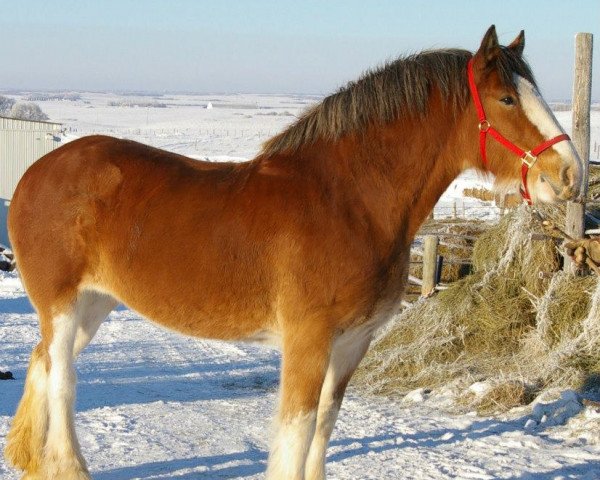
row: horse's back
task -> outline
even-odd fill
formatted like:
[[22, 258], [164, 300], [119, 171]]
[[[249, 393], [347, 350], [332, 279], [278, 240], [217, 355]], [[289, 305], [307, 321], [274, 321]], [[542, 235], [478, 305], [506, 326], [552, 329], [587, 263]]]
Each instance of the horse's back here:
[[[195, 194], [206, 197], [198, 200], [218, 200], [219, 195], [213, 194], [218, 190], [222, 191], [236, 179], [240, 167], [230, 163], [214, 163], [195, 160], [135, 142], [97, 135], [83, 138], [71, 142], [41, 158], [28, 169], [18, 184], [12, 199], [8, 219], [11, 241], [17, 250], [27, 243], [27, 238], [39, 231], [41, 237], [60, 234], [60, 230], [69, 231], [70, 227], [82, 232], [91, 220], [95, 220], [94, 229], [100, 234], [113, 218], [121, 223], [127, 221], [126, 217], [139, 205], [145, 207], [154, 197], [165, 203], [179, 201], [194, 188]], [[185, 214], [185, 205], [179, 205], [178, 213]], [[127, 215], [121, 215], [124, 208]]]

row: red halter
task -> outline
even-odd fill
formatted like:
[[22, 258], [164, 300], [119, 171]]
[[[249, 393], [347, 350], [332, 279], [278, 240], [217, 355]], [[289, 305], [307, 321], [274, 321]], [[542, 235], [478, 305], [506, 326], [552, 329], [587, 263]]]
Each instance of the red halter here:
[[497, 141], [520, 157], [522, 161], [522, 167], [521, 171], [522, 185], [520, 192], [524, 200], [530, 205], [533, 204], [527, 186], [527, 177], [529, 169], [534, 165], [537, 160], [538, 155], [553, 145], [564, 140], [571, 140], [567, 134], [562, 134], [543, 142], [531, 150], [527, 151], [523, 150], [500, 134], [497, 130], [493, 128], [487, 119], [479, 95], [475, 82], [473, 70], [473, 57], [468, 61], [468, 79], [470, 91], [476, 108], [479, 120], [478, 126], [480, 133], [480, 151], [485, 169], [489, 167], [486, 151], [486, 142], [487, 134], [489, 134]]

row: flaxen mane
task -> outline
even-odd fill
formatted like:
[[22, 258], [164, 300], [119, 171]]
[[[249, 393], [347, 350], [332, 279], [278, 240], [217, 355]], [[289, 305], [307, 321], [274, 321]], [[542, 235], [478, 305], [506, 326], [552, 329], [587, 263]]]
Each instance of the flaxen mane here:
[[[469, 97], [465, 66], [472, 55], [470, 51], [454, 49], [428, 51], [398, 59], [372, 71], [367, 71], [360, 79], [351, 82], [302, 114], [296, 122], [264, 144], [261, 154], [269, 156], [280, 153], [293, 153], [302, 146], [313, 144], [318, 140], [335, 141], [345, 134], [359, 130], [371, 123], [388, 123], [404, 115], [421, 114], [425, 112], [432, 86], [438, 87], [445, 101], [449, 102], [453, 108], [461, 108], [465, 106]], [[514, 86], [513, 77], [514, 72], [535, 84], [530, 67], [521, 57], [506, 47], [502, 47], [495, 66], [504, 84]]]

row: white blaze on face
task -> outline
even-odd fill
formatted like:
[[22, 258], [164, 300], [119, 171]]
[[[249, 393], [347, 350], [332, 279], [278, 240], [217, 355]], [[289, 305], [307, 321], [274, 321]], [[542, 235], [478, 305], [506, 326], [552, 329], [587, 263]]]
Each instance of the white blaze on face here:
[[[550, 108], [534, 85], [527, 80], [520, 76], [515, 75], [515, 82], [523, 110], [530, 122], [537, 127], [542, 136], [547, 140], [555, 137], [561, 134], [565, 133], [553, 114]], [[581, 171], [581, 162], [571, 141], [560, 141], [550, 148], [554, 149], [567, 164], [571, 164], [578, 173]], [[527, 146], [532, 149], [535, 145]], [[580, 178], [575, 178], [577, 183]]]

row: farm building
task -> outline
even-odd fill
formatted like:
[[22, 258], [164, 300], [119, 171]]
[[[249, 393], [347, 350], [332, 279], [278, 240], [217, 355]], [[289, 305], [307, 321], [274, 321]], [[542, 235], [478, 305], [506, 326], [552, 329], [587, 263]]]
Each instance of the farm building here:
[[8, 238], [6, 221], [9, 204], [19, 180], [29, 166], [42, 156], [60, 146], [62, 125], [57, 123], [24, 120], [0, 117], [0, 244], [8, 245]]

